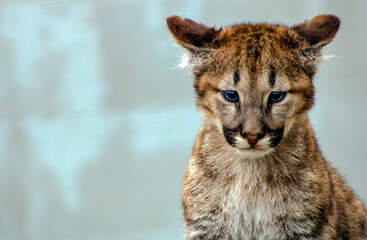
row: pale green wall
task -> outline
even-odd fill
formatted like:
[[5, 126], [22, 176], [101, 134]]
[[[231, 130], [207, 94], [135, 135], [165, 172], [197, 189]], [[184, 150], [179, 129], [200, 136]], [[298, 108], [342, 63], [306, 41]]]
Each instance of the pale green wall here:
[[48, 240], [52, 239], [73, 240], [166, 240], [183, 239], [180, 185], [201, 120], [195, 106], [191, 75], [187, 71], [176, 68], [182, 50], [175, 46], [165, 26], [165, 18], [174, 14], [188, 17], [207, 24], [219, 26], [245, 21], [265, 21], [294, 24], [321, 13], [332, 13], [340, 16], [342, 23], [338, 36], [325, 52], [336, 56], [321, 66], [315, 81], [317, 88], [316, 105], [311, 115], [322, 150], [345, 176], [350, 184], [363, 199], [367, 200], [367, 158], [364, 150], [367, 146], [367, 46], [367, 1], [345, 1], [327, 0], [323, 1], [285, 0], [280, 1], [250, 0], [192, 0], [186, 1], [170, 0], [40, 1], [26, 1], [9, 0], [0, 2], [0, 240]]

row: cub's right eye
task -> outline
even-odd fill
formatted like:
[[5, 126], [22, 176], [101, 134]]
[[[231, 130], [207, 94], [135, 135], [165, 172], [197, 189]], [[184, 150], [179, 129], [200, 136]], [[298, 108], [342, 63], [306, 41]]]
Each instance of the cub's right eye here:
[[239, 96], [237, 92], [236, 91], [228, 90], [224, 90], [226, 91], [222, 91], [222, 94], [225, 99], [230, 102], [234, 103], [239, 101]]

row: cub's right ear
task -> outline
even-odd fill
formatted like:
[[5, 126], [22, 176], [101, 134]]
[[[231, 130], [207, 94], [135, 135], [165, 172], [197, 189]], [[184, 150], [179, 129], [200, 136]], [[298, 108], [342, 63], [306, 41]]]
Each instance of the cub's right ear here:
[[206, 49], [210, 49], [215, 47], [213, 41], [218, 34], [221, 30], [217, 30], [212, 27], [208, 27], [202, 24], [197, 23], [190, 19], [182, 18], [178, 16], [172, 16], [167, 19], [167, 25], [170, 32], [177, 42], [177, 43], [186, 48], [192, 52], [195, 52]]

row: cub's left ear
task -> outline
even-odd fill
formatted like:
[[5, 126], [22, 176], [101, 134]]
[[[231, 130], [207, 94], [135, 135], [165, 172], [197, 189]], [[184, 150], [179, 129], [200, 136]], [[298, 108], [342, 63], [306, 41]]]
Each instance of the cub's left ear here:
[[178, 16], [172, 16], [167, 19], [167, 25], [170, 32], [177, 42], [179, 44], [192, 52], [197, 52], [201, 50], [207, 50], [213, 48], [213, 41], [218, 34], [219, 34], [220, 30], [217, 30], [212, 27], [208, 27], [202, 24], [196, 22], [190, 19], [183, 18]]
[[319, 15], [310, 20], [306, 21], [303, 23], [296, 25], [290, 28], [297, 32], [309, 42], [311, 46], [318, 46], [322, 47], [326, 45], [332, 41], [336, 34], [340, 26], [340, 22], [339, 18], [333, 15], [329, 15], [323, 14], [324, 15]]

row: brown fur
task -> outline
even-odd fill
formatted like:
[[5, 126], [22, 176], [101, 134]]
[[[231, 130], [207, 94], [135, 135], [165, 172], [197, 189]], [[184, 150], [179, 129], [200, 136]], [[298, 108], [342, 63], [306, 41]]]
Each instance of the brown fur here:
[[[291, 27], [267, 24], [240, 24], [217, 30], [184, 18], [173, 16], [167, 19], [168, 28], [177, 42], [188, 50], [195, 77], [195, 88], [197, 95], [197, 104], [203, 116], [203, 125], [198, 135], [183, 183], [183, 200], [185, 225], [189, 240], [208, 239], [216, 240], [253, 239], [362, 239], [367, 238], [367, 213], [363, 203], [347, 185], [341, 176], [321, 154], [307, 115], [314, 102], [314, 88], [312, 80], [315, 73], [317, 64], [322, 59], [321, 48], [333, 40], [338, 30], [340, 22], [337, 17], [330, 15], [320, 15], [311, 20]], [[230, 102], [223, 97], [226, 90], [237, 91], [239, 98], [238, 102]], [[269, 97], [272, 92], [285, 92], [285, 98], [279, 102], [272, 102]]]

